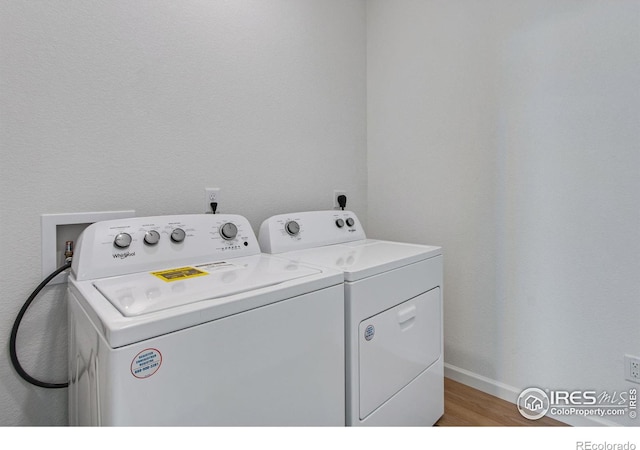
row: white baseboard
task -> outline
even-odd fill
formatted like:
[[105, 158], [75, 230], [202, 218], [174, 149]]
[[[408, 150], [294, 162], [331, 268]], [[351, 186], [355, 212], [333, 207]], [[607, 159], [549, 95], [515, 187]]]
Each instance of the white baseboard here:
[[[517, 388], [483, 376], [459, 367], [446, 363], [444, 365], [444, 375], [448, 378], [504, 400], [514, 404], [514, 408], [519, 395], [524, 389]], [[595, 426], [620, 426], [620, 425], [604, 419], [578, 416], [555, 416], [550, 414], [547, 416], [575, 427], [580, 426], [592, 427]]]

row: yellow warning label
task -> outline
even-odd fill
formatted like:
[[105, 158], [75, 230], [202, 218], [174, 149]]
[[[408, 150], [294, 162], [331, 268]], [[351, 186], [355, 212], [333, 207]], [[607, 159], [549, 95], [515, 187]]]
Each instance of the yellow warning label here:
[[184, 279], [208, 275], [208, 273], [197, 269], [193, 267], [184, 267], [155, 272], [151, 272], [151, 274], [167, 282], [182, 280]]

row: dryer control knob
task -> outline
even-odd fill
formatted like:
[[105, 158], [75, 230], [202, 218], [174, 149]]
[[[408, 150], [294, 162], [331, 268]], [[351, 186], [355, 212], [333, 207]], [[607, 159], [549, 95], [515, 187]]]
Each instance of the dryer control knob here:
[[337, 219], [335, 223], [338, 228], [342, 228], [343, 227], [345, 223], [344, 224], [344, 220], [339, 218], [340, 219]]
[[155, 245], [159, 242], [160, 238], [160, 234], [155, 230], [151, 230], [146, 232], [144, 239], [144, 243], [151, 246]]
[[130, 234], [123, 232], [117, 234], [114, 240], [114, 245], [115, 247], [123, 249], [128, 248], [132, 241], [132, 238]]
[[238, 230], [235, 224], [229, 222], [222, 225], [219, 230], [221, 237], [226, 240], [230, 240], [234, 239], [237, 235]]
[[292, 236], [296, 236], [299, 232], [300, 228], [299, 224], [295, 221], [290, 221], [285, 224], [285, 229], [288, 234]]
[[172, 232], [170, 237], [173, 242], [178, 243], [179, 243], [185, 240], [186, 234], [184, 230], [180, 228], [174, 228]]
[[355, 222], [353, 218], [348, 218], [346, 219], [346, 223], [349, 227], [353, 227], [355, 223]]

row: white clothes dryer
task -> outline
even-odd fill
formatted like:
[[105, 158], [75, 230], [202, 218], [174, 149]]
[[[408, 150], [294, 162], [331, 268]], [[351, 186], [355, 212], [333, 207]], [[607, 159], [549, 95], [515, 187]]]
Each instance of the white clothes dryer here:
[[352, 211], [313, 211], [277, 215], [264, 220], [258, 232], [262, 252], [282, 255], [291, 260], [344, 271], [346, 366], [346, 424], [350, 426], [431, 426], [444, 414], [444, 392], [442, 326], [442, 301], [443, 255], [440, 247], [367, 239], [361, 223]]
[[345, 425], [343, 273], [334, 269], [316, 267], [261, 253], [253, 230], [244, 216], [203, 214], [120, 219], [95, 223], [85, 229], [77, 245], [68, 287], [69, 340], [69, 420], [71, 425], [170, 426], [293, 426]]

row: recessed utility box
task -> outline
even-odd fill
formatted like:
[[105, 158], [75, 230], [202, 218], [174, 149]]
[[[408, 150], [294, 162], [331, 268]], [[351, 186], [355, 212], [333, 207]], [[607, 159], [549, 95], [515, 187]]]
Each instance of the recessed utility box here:
[[[42, 250], [42, 278], [47, 277], [59, 267], [63, 265], [65, 260], [65, 243], [72, 240], [75, 245], [80, 234], [88, 225], [99, 221], [135, 217], [135, 210], [126, 210], [124, 211], [90, 212], [83, 213], [41, 214]], [[67, 282], [67, 273], [63, 272], [53, 279], [49, 284], [57, 284]]]

